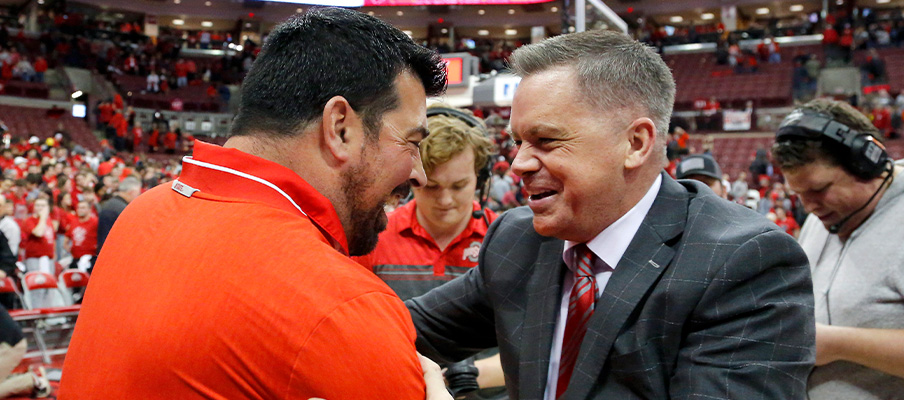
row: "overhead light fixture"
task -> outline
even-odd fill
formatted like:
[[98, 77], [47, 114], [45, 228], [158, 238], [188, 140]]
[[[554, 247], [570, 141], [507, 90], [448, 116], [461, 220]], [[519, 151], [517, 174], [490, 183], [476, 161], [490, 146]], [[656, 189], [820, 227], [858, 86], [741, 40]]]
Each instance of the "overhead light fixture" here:
[[670, 22], [675, 23], [679, 23], [683, 21], [683, 17], [679, 16], [674, 16], [670, 17]]
[[368, 11], [368, 13], [367, 14], [371, 16], [374, 16], [375, 14], [375, 12], [373, 11]]
[[[790, 7], [790, 11], [793, 12], [799, 12], [803, 11], [804, 8], [803, 5], [795, 4], [797, 5], [791, 5]], [[883, 0], [878, 0], [881, 1]], [[887, 1], [889, 0], [885, 0]]]
[[876, 0], [877, 4], [886, 4], [890, 2], [890, 0]]
[[246, 22], [245, 25], [246, 28], [251, 28], [252, 26], [253, 25], [249, 22]]
[[80, 90], [77, 90], [71, 94], [71, 98], [74, 99], [81, 97], [83, 94], [84, 93]]
[[448, 29], [446, 28], [442, 28], [441, 31], [441, 33], [446, 34], [448, 33]]
[[479, 9], [478, 12], [479, 15], [483, 15], [485, 14], [485, 10], [483, 9]]
[[301, 8], [297, 8], [296, 11], [296, 13], [303, 13], [304, 10]]
[[397, 11], [396, 14], [398, 16], [403, 16], [404, 14], [404, 12], [402, 11]]
[[550, 8], [550, 11], [555, 13], [559, 11], [558, 7], [553, 6], [553, 7]]
[[213, 26], [213, 23], [210, 21], [202, 21], [201, 24], [202, 27], [208, 27], [208, 28]]
[[705, 14], [701, 14], [701, 19], [706, 20], [711, 20], [715, 18], [715, 15], [712, 13], [703, 13]]
[[515, 10], [513, 9], [509, 9], [508, 12], [509, 15], [511, 15], [515, 13]]
[[843, 5], [844, 3], [844, 1], [842, 0], [837, 0], [836, 3], [838, 5]]
[[206, 7], [207, 5], [208, 7], [212, 5], [212, 2], [211, 1], [207, 1], [204, 3]]
[[180, 26], [185, 24], [184, 20], [180, 19], [175, 19], [171, 22], [175, 25], [176, 25]]
[[43, 5], [44, 4], [44, 0], [39, 0], [36, 2], [40, 5]]
[[481, 36], [485, 36], [489, 35], [489, 31], [488, 30], [480, 29], [482, 30], [478, 30], [478, 35]]
[[506, 35], [511, 36], [517, 35], [518, 33], [516, 29], [506, 29], [505, 32]]
[[174, 0], [174, 4], [180, 4], [181, 2], [181, 0]]
[[764, 8], [760, 8], [756, 9], [756, 14], [759, 15], [764, 15], [769, 14], [770, 10], [768, 8], [762, 7]]

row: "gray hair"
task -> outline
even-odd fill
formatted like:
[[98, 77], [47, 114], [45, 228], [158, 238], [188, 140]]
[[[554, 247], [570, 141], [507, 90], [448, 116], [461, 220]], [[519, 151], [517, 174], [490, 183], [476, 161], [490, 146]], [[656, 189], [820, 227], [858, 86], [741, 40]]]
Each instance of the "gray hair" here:
[[628, 107], [647, 112], [655, 125], [660, 145], [664, 145], [674, 103], [676, 87], [670, 70], [660, 56], [651, 48], [621, 33], [604, 30], [594, 30], [558, 36], [519, 48], [511, 56], [511, 67], [518, 76], [525, 77], [557, 67], [569, 66], [575, 69], [583, 94], [592, 106], [604, 111]]
[[128, 192], [142, 189], [141, 188], [142, 184], [136, 177], [129, 176], [124, 179], [119, 184], [117, 188], [117, 192]]

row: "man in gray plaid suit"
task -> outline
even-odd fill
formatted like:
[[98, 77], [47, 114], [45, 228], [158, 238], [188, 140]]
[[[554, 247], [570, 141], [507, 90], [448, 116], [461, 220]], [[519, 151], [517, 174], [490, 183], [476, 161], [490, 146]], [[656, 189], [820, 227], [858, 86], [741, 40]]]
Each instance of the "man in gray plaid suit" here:
[[805, 399], [807, 376], [814, 362], [813, 293], [806, 256], [792, 238], [757, 213], [723, 200], [698, 181], [675, 181], [661, 171], [665, 163], [665, 134], [674, 101], [675, 85], [667, 66], [655, 52], [622, 34], [605, 31], [591, 31], [557, 37], [519, 49], [512, 57], [513, 70], [523, 78], [515, 95], [511, 118], [512, 134], [521, 144], [512, 166], [530, 195], [529, 208], [518, 208], [502, 215], [488, 232], [477, 268], [442, 287], [407, 302], [418, 332], [418, 350], [431, 358], [450, 361], [464, 358], [487, 347], [499, 346], [508, 391], [511, 399]]

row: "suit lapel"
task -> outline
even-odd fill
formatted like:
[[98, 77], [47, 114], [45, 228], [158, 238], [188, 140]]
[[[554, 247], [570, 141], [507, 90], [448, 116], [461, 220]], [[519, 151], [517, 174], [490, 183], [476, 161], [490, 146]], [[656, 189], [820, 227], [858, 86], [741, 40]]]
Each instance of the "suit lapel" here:
[[519, 372], [519, 397], [523, 399], [542, 399], [546, 384], [549, 365], [549, 357], [560, 301], [562, 280], [566, 269], [562, 257], [565, 242], [555, 239], [543, 241], [539, 250], [537, 260], [533, 268], [534, 272], [528, 284], [527, 305], [522, 336]]
[[662, 185], [655, 201], [596, 303], [594, 315], [590, 319], [588, 329], [582, 343], [574, 373], [563, 399], [587, 399], [592, 388], [597, 385], [615, 339], [628, 318], [644, 296], [657, 281], [670, 262], [675, 252], [667, 243], [682, 233], [687, 217], [688, 195], [686, 189], [667, 176], [663, 176]]

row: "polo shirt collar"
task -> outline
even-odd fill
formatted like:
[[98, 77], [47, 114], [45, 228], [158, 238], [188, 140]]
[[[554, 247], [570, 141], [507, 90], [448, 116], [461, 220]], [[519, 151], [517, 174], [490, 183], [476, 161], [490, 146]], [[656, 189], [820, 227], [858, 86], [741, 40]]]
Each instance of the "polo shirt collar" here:
[[[422, 227], [417, 219], [416, 210], [416, 199], [412, 199], [411, 201], [396, 211], [399, 215], [395, 218], [399, 218], [396, 228], [396, 233], [401, 233], [405, 231], [410, 231], [419, 236], [433, 240], [423, 227]], [[453, 242], [463, 237], [469, 237], [474, 234], [480, 235], [481, 237], [485, 236], [488, 228], [483, 222], [483, 218], [478, 219], [470, 218], [469, 223]], [[472, 212], [480, 210], [480, 205], [477, 201], [473, 201]]]
[[348, 254], [347, 238], [338, 216], [330, 201], [289, 168], [271, 161], [245, 153], [236, 149], [223, 147], [196, 141], [193, 156], [183, 157], [183, 169], [178, 181], [202, 193], [229, 198], [234, 198], [258, 202], [300, 216], [305, 216], [315, 224], [335, 248], [344, 254]]

